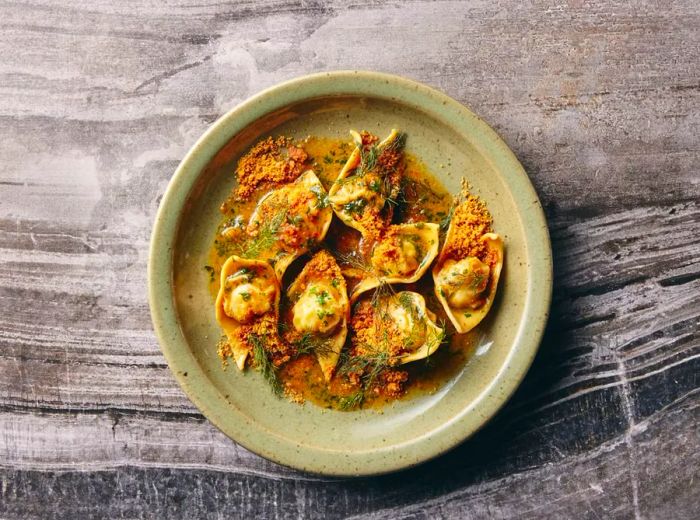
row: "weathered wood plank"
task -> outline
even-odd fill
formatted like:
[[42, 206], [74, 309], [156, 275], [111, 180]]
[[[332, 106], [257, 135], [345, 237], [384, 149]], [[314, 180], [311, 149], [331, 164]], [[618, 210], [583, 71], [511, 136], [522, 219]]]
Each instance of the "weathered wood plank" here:
[[[655, 2], [374, 1], [334, 2], [272, 1], [125, 4], [101, 1], [80, 5], [43, 1], [0, 4], [0, 316], [0, 516], [11, 518], [199, 516], [434, 518], [697, 518], [700, 514], [698, 396], [700, 365], [700, 238], [700, 171], [700, 82], [698, 75], [700, 9], [693, 1]], [[199, 415], [171, 378], [152, 333], [145, 294], [145, 271], [149, 233], [158, 203], [177, 162], [210, 122], [238, 102], [265, 87], [299, 74], [341, 68], [379, 69], [426, 81], [469, 105], [499, 131], [525, 165], [547, 210], [555, 255], [555, 299], [545, 341], [531, 371], [515, 398], [483, 433], [448, 456], [406, 474], [356, 481], [318, 479], [269, 463], [230, 442]]]

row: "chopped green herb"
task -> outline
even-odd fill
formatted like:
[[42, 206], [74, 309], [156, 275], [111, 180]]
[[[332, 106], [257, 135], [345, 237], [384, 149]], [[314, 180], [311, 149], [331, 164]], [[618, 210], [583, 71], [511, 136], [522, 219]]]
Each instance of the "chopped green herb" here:
[[316, 184], [310, 187], [310, 191], [315, 195], [317, 199], [316, 206], [317, 208], [322, 209], [328, 206], [329, 202], [327, 193], [323, 190], [322, 186]]
[[258, 230], [257, 234], [253, 237], [251, 237], [242, 244], [237, 244], [235, 252], [238, 256], [245, 258], [254, 258], [258, 257], [263, 253], [271, 248], [277, 241], [277, 236], [280, 227], [287, 217], [286, 211], [281, 211], [275, 215], [268, 221], [265, 222]]
[[270, 386], [274, 394], [278, 396], [282, 395], [283, 391], [283, 386], [278, 375], [277, 369], [270, 359], [265, 348], [265, 340], [264, 336], [253, 334], [248, 338], [253, 348], [253, 358], [256, 366]]
[[486, 277], [482, 274], [480, 273], [476, 273], [472, 282], [470, 285], [471, 290], [472, 289], [477, 289], [482, 284]]
[[333, 317], [334, 313], [330, 311], [327, 311], [322, 309], [318, 309], [316, 312], [317, 316], [319, 320], [324, 320], [329, 317]]
[[324, 290], [319, 293], [316, 296], [317, 303], [321, 306], [325, 306], [326, 304], [331, 298], [328, 292]]
[[293, 225], [294, 226], [299, 226], [303, 221], [303, 217], [300, 215], [287, 215], [286, 219], [288, 223]]
[[445, 232], [449, 227], [454, 211], [454, 206], [455, 205], [451, 206], [446, 215], [441, 219], [439, 223], [440, 231]]
[[341, 398], [338, 402], [339, 409], [346, 411], [355, 409], [361, 407], [363, 403], [365, 398], [365, 394], [363, 390], [358, 390], [357, 392]]
[[331, 342], [327, 339], [322, 339], [316, 338], [311, 332], [306, 332], [296, 341], [293, 343], [297, 350], [296, 356], [314, 353], [316, 354], [325, 355], [332, 353], [333, 349]]
[[255, 279], [255, 272], [249, 268], [243, 267], [236, 271], [233, 275], [235, 277], [243, 277], [245, 278], [247, 282], [251, 282], [254, 277]]
[[367, 205], [367, 200], [362, 198], [358, 198], [345, 204], [342, 209], [348, 213], [354, 214], [361, 213]]
[[248, 292], [240, 292], [241, 296], [244, 301], [249, 301], [251, 298], [251, 294]]
[[328, 164], [332, 164], [333, 162], [333, 158], [329, 155], [327, 155], [323, 157], [323, 159], [324, 163]]
[[212, 267], [208, 265], [205, 265], [204, 268], [209, 274], [210, 280], [210, 282], [214, 282], [214, 281], [216, 278], [216, 270]]

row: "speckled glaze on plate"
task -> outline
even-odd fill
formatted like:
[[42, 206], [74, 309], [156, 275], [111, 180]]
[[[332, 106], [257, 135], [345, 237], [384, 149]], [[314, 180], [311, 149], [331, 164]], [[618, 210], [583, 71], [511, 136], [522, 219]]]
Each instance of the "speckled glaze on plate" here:
[[[196, 143], [179, 166], [163, 198], [153, 230], [149, 262], [149, 298], [154, 327], [167, 362], [185, 392], [207, 418], [237, 443], [268, 459], [309, 472], [339, 476], [379, 474], [409, 467], [441, 454], [468, 438], [488, 421], [514, 392], [532, 362], [546, 323], [551, 297], [552, 275], [551, 250], [546, 222], [536, 193], [518, 160], [492, 129], [464, 106], [436, 90], [404, 78], [372, 72], [341, 71], [306, 76], [277, 85], [249, 99], [216, 121]], [[409, 133], [408, 149], [423, 159], [449, 190], [458, 192], [462, 175], [468, 178], [475, 192], [486, 201], [494, 217], [496, 231], [504, 236], [506, 247], [505, 264], [496, 303], [481, 326], [478, 348], [462, 370], [434, 393], [400, 401], [380, 409], [343, 412], [322, 409], [310, 403], [300, 406], [274, 396], [258, 373], [250, 369], [243, 374], [233, 367], [223, 371], [214, 346], [222, 333], [214, 319], [214, 305], [207, 287], [208, 274], [203, 268], [220, 216], [218, 208], [234, 184], [232, 172], [238, 157], [259, 138], [273, 133], [302, 137], [310, 134], [347, 138], [350, 127], [385, 135], [394, 126]]]

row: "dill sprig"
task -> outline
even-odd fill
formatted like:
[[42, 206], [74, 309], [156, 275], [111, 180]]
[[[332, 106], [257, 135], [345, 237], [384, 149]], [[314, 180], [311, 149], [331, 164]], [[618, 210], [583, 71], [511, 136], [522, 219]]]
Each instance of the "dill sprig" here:
[[368, 274], [374, 274], [374, 270], [367, 260], [352, 253], [341, 252], [337, 250], [333, 250], [332, 252], [339, 264], [348, 266], [355, 268]]
[[263, 336], [255, 334], [251, 334], [248, 339], [253, 347], [253, 358], [256, 366], [270, 386], [275, 395], [280, 396], [283, 394], [283, 386], [278, 374], [277, 368], [270, 359], [265, 348], [265, 340]]
[[[374, 292], [370, 301], [371, 306], [380, 313], [380, 319], [385, 320], [388, 315], [389, 298], [397, 294], [396, 293], [392, 285], [381, 279], [380, 278], [379, 283]], [[381, 302], [384, 303], [383, 310], [379, 310]]]
[[440, 319], [437, 325], [441, 330], [438, 332], [431, 328], [430, 329], [430, 335], [426, 341], [428, 344], [428, 354], [425, 359], [426, 366], [433, 367], [434, 365], [433, 353], [444, 343], [448, 343], [448, 337], [446, 325], [444, 319]]
[[439, 224], [439, 228], [441, 232], [446, 232], [450, 225], [455, 210], [455, 206], [453, 203], [450, 207], [446, 215], [440, 220]]
[[314, 337], [310, 332], [305, 332], [299, 339], [293, 342], [293, 344], [297, 351], [296, 354], [298, 356], [306, 354], [328, 355], [334, 352], [333, 347], [330, 341], [321, 339]]
[[357, 169], [357, 175], [361, 176], [374, 170], [377, 164], [377, 161], [381, 153], [377, 145], [373, 145], [368, 148], [360, 147], [360, 163]]
[[278, 234], [280, 227], [287, 217], [287, 211], [281, 211], [268, 220], [264, 222], [257, 232], [255, 236], [250, 237], [235, 248], [235, 254], [243, 258], [256, 258], [269, 249], [275, 244], [278, 239]]
[[358, 390], [357, 392], [341, 398], [338, 402], [338, 405], [341, 410], [346, 411], [352, 410], [361, 407], [365, 399], [365, 394], [364, 390]]
[[353, 373], [360, 374], [363, 384], [365, 390], [370, 388], [376, 380], [376, 379], [383, 370], [392, 366], [392, 357], [387, 351], [371, 350], [369, 354], [353, 356], [346, 355], [337, 372], [342, 375], [347, 375]]
[[398, 132], [395, 138], [383, 148], [386, 150], [393, 151], [401, 152], [405, 147], [407, 138], [407, 133], [403, 132]]

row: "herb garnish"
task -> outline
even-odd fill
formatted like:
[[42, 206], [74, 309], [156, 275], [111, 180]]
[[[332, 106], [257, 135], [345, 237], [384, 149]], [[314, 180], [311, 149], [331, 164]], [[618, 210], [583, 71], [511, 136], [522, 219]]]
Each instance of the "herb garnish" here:
[[214, 281], [216, 277], [216, 273], [215, 269], [212, 266], [206, 265], [205, 264], [204, 268], [209, 274], [210, 279], [210, 283]]
[[263, 335], [251, 334], [248, 339], [253, 348], [253, 356], [254, 362], [263, 376], [270, 386], [275, 395], [280, 396], [283, 394], [283, 386], [278, 374], [277, 368], [270, 359], [265, 349], [265, 339]]
[[368, 201], [363, 198], [359, 198], [346, 203], [343, 207], [344, 211], [348, 213], [353, 214], [361, 213], [367, 205]]
[[341, 398], [338, 402], [339, 409], [346, 411], [362, 407], [365, 398], [365, 394], [363, 390], [358, 390], [357, 392]]
[[316, 202], [316, 206], [319, 210], [327, 207], [329, 203], [329, 198], [327, 193], [323, 189], [319, 184], [315, 184], [308, 189], [316, 196], [317, 201]]
[[446, 232], [449, 227], [454, 213], [455, 207], [453, 204], [449, 209], [446, 215], [440, 220], [439, 224], [439, 228], [441, 232]]
[[316, 297], [317, 303], [321, 306], [325, 306], [327, 302], [331, 299], [331, 297], [327, 291], [323, 290], [317, 293]]
[[300, 338], [293, 343], [297, 350], [296, 355], [298, 356], [312, 353], [323, 356], [334, 352], [331, 342], [327, 339], [322, 340], [317, 338], [310, 332], [305, 332]]
[[277, 237], [280, 227], [287, 217], [287, 211], [281, 211], [273, 216], [271, 219], [263, 223], [255, 236], [249, 238], [242, 243], [236, 245], [235, 250], [235, 254], [243, 258], [256, 258], [269, 249], [277, 242]]

